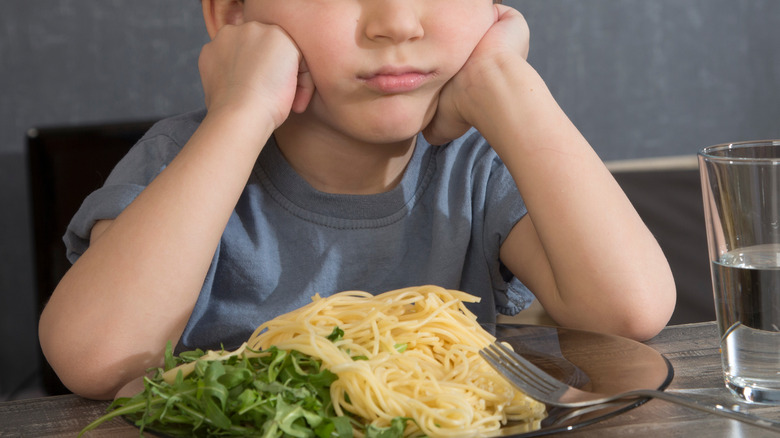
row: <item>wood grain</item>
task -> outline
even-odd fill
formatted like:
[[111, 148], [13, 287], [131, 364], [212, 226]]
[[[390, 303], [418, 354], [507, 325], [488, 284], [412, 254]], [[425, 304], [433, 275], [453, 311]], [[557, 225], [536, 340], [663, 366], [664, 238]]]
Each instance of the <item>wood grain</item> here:
[[[656, 338], [645, 343], [667, 357], [674, 367], [675, 377], [667, 390], [703, 398], [714, 403], [733, 405], [755, 414], [780, 421], [780, 406], [749, 405], [737, 402], [724, 387], [720, 362], [717, 327], [713, 322], [666, 327]], [[615, 417], [558, 435], [573, 438], [650, 437], [712, 438], [727, 437], [775, 437], [779, 435], [750, 426], [658, 400], [651, 400], [643, 405]], [[86, 425], [104, 413], [109, 402], [87, 400], [74, 395], [52, 397], [0, 403], [0, 437], [74, 437]], [[104, 424], [86, 436], [121, 438], [139, 436], [138, 430], [122, 420], [115, 420]]]

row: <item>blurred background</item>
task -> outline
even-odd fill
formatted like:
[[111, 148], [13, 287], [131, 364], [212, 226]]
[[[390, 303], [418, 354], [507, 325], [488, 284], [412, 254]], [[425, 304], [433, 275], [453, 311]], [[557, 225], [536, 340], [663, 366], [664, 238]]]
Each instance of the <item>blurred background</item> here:
[[[524, 13], [532, 31], [530, 61], [538, 69], [561, 105], [604, 160], [610, 162], [616, 172], [633, 168], [625, 163], [672, 163], [662, 181], [672, 181], [673, 172], [683, 169], [687, 172], [677, 185], [665, 186], [657, 176], [631, 183], [631, 176], [625, 178], [627, 192], [655, 187], [656, 198], [665, 201], [646, 208], [658, 217], [686, 216], [698, 241], [665, 251], [676, 254], [690, 250], [699, 261], [694, 269], [680, 264], [679, 272], [697, 272], [693, 282], [698, 291], [691, 301], [710, 308], [708, 266], [702, 244], [703, 222], [698, 223], [701, 207], [696, 190], [695, 152], [701, 147], [717, 143], [760, 138], [780, 138], [780, 50], [776, 30], [780, 22], [780, 1], [766, 0], [504, 0]], [[197, 0], [106, 0], [98, 2], [82, 0], [5, 0], [0, 22], [0, 337], [0, 401], [46, 394], [41, 378], [42, 363], [35, 334], [40, 302], [37, 289], [41, 284], [36, 266], [36, 220], [32, 201], [40, 176], [33, 171], [29, 150], [38, 132], [59, 132], [97, 126], [146, 122], [201, 107], [203, 99], [196, 62], [201, 47], [207, 40]], [[674, 319], [677, 324], [710, 318], [706, 313]], [[692, 195], [669, 203], [683, 183]], [[79, 159], [80, 173], [90, 173], [88, 160]]]

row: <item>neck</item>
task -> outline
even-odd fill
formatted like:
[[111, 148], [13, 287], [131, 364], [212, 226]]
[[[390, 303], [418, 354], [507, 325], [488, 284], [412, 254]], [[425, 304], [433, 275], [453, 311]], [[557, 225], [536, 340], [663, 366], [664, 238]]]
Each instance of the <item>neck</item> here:
[[389, 191], [400, 183], [407, 165], [414, 151], [416, 137], [390, 143], [374, 143], [363, 141], [346, 136], [304, 129], [300, 126], [284, 124], [274, 134], [279, 148], [293, 169], [315, 189], [325, 193], [342, 194], [375, 194]]

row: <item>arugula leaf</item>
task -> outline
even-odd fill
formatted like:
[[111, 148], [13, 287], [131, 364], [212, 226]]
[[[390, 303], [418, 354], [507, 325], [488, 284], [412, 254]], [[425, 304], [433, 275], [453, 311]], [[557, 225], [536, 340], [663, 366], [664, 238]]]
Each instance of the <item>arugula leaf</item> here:
[[166, 370], [174, 368], [177, 364], [175, 359], [173, 356], [173, 350], [171, 341], [167, 341], [164, 353], [164, 365]]
[[366, 429], [366, 438], [394, 438], [403, 436], [403, 432], [405, 429], [407, 422], [411, 420], [410, 418], [400, 417], [396, 417], [391, 420], [390, 426], [386, 427], [378, 427], [370, 424]]
[[[389, 427], [362, 426], [361, 419], [336, 415], [330, 393], [330, 385], [339, 378], [330, 371], [322, 367], [321, 361], [297, 351], [286, 351], [272, 347], [266, 351], [243, 354], [203, 358], [205, 352], [198, 350], [174, 356], [169, 342], [165, 351], [165, 366], [156, 370], [153, 376], [144, 378], [144, 390], [135, 396], [117, 399], [110, 405], [106, 414], [86, 426], [78, 436], [115, 417], [125, 417], [139, 427], [141, 437], [146, 429], [174, 437], [229, 436], [247, 436], [313, 438], [352, 437], [354, 428], [363, 429], [367, 438], [393, 438], [402, 437], [408, 418], [395, 418]], [[176, 379], [165, 380], [162, 374], [185, 363], [188, 371], [174, 370]], [[344, 332], [335, 327], [332, 334], [334, 340], [342, 338]]]
[[[301, 438], [343, 436], [342, 420], [337, 420], [330, 397], [329, 386], [338, 376], [321, 367], [321, 362], [296, 351], [287, 351], [271, 348], [258, 357], [233, 356], [223, 360], [196, 360], [194, 372], [184, 377], [180, 372], [172, 385], [162, 379], [163, 369], [158, 369], [154, 377], [144, 379], [144, 391], [131, 398], [118, 399], [109, 406], [109, 412], [83, 429], [80, 436], [85, 432], [112, 418], [123, 416], [134, 422], [141, 430], [150, 429], [172, 436], [240, 436], [265, 434], [270, 437], [292, 436]], [[191, 356], [174, 357], [167, 352], [166, 369], [171, 363], [189, 363]]]

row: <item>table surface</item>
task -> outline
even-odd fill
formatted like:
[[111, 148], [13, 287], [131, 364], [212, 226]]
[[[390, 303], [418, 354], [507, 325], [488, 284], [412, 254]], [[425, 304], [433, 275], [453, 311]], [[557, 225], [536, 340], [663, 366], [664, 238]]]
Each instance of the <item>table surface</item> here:
[[[715, 322], [668, 326], [656, 337], [645, 343], [664, 355], [673, 365], [675, 372], [674, 379], [666, 391], [699, 397], [729, 406], [738, 404], [740, 409], [768, 418], [780, 420], [780, 406], [749, 405], [737, 402], [724, 387], [720, 362], [718, 335]], [[651, 400], [639, 407], [600, 422], [556, 435], [572, 438], [601, 438], [635, 436], [673, 437], [689, 438], [694, 437], [780, 437], [775, 433], [659, 400]], [[0, 403], [0, 437], [73, 437], [87, 424], [104, 414], [108, 403], [89, 400], [73, 395], [66, 395]], [[88, 433], [88, 437], [139, 437], [138, 430], [122, 420], [115, 419]]]

